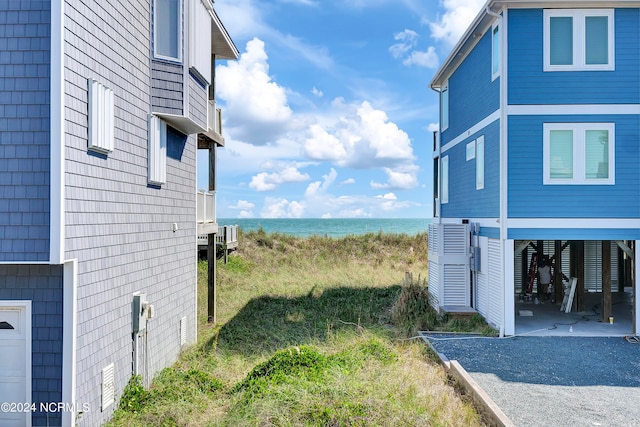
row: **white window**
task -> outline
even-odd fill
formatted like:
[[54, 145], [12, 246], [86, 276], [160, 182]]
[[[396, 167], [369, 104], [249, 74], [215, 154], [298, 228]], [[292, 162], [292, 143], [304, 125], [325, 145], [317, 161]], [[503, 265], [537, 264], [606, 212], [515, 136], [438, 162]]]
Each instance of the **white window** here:
[[466, 161], [469, 161], [475, 159], [476, 155], [476, 142], [475, 140], [468, 143], [467, 142], [466, 149]]
[[196, 0], [190, 3], [189, 17], [189, 67], [193, 73], [194, 71], [203, 84], [210, 84], [212, 60], [211, 43], [210, 38], [202, 36], [211, 34], [212, 20], [211, 12], [213, 8], [210, 0]]
[[615, 184], [615, 125], [611, 123], [546, 123], [544, 127], [543, 169], [544, 177], [543, 184], [582, 184], [611, 185]]
[[107, 154], [113, 151], [114, 147], [114, 91], [97, 81], [90, 79], [88, 81], [88, 149], [103, 154]]
[[148, 183], [152, 185], [163, 185], [166, 181], [167, 135], [167, 124], [163, 120], [156, 116], [150, 114], [149, 119], [148, 152]]
[[442, 204], [448, 203], [449, 195], [449, 160], [448, 156], [444, 156], [441, 160], [441, 171], [442, 177], [441, 184], [442, 182], [441, 200], [440, 198]]
[[154, 52], [156, 58], [178, 61], [182, 62], [182, 0], [154, 0], [153, 21], [154, 25], [153, 29], [154, 37]]
[[448, 83], [444, 85], [441, 91], [441, 110], [440, 114], [441, 120], [441, 131], [446, 130], [449, 126], [449, 96]]
[[484, 168], [484, 136], [480, 136], [476, 141], [476, 189], [480, 190], [484, 188]]
[[500, 73], [500, 34], [499, 27], [497, 24], [492, 27], [492, 81], [499, 77]]
[[551, 71], [610, 70], [614, 70], [614, 11], [610, 9], [592, 9], [586, 10], [564, 9], [552, 9], [544, 11], [544, 71]]

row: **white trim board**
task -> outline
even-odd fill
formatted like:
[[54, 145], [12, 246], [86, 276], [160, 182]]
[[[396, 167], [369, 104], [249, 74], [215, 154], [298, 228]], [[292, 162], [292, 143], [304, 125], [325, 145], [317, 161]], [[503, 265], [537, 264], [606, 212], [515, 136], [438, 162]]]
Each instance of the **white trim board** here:
[[563, 104], [561, 105], [507, 105], [507, 115], [640, 115], [640, 104]]
[[65, 146], [64, 69], [64, 2], [52, 1], [51, 7], [50, 88], [50, 217], [50, 247], [49, 260], [51, 264], [59, 265], [64, 262], [65, 242], [64, 190], [65, 184], [64, 150]]
[[616, 218], [521, 218], [517, 219], [507, 219], [506, 223], [508, 228], [521, 228], [544, 229], [556, 228], [571, 229], [598, 228], [596, 229], [627, 229], [640, 228], [640, 218], [624, 218], [620, 219]]
[[62, 401], [70, 406], [72, 410], [62, 412], [62, 425], [72, 427], [76, 425], [76, 372], [77, 328], [77, 311], [78, 263], [77, 258], [69, 261], [65, 262], [63, 272], [63, 344], [62, 353], [63, 357], [62, 364]]
[[474, 125], [441, 147], [441, 154], [467, 139], [472, 135], [479, 132], [497, 120], [501, 118], [501, 113], [500, 108]]

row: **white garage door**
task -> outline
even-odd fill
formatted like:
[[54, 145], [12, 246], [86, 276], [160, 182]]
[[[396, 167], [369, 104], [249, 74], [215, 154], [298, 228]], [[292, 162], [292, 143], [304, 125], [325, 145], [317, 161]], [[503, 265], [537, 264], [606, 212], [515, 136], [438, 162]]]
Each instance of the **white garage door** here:
[[[29, 306], [25, 303], [14, 304], [4, 301], [0, 301], [0, 403], [4, 402], [3, 409], [0, 413], [0, 427], [27, 426], [31, 424], [31, 417], [29, 412], [18, 412], [17, 409], [23, 409], [23, 405], [31, 399], [28, 395], [30, 378], [30, 351], [31, 327]], [[10, 406], [6, 407], [7, 402]]]

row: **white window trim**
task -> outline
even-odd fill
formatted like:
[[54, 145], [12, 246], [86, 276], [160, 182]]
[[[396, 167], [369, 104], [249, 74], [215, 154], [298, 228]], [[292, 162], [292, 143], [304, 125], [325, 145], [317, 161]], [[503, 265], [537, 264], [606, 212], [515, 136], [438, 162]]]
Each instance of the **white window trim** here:
[[445, 204], [449, 202], [449, 156], [445, 156], [441, 158], [441, 186], [442, 184], [440, 199], [440, 204]]
[[[613, 9], [544, 9], [544, 71], [548, 72], [553, 71], [611, 71], [615, 70], [615, 22]], [[573, 64], [569, 65], [550, 65], [550, 17], [569, 17], [573, 18]], [[586, 34], [585, 33], [585, 23], [586, 17], [594, 17], [597, 16], [603, 16], [608, 17], [608, 64], [586, 64], [585, 53]]]
[[[544, 185], [615, 185], [615, 123], [544, 123], [543, 128], [543, 181]], [[585, 176], [585, 144], [584, 146], [585, 132], [589, 130], [605, 130], [609, 132], [609, 145], [608, 149], [609, 163], [609, 177], [606, 179], [587, 179]], [[574, 135], [573, 146], [573, 159], [574, 171], [573, 178], [567, 179], [554, 179], [550, 178], [550, 130], [572, 130]]]
[[[448, 85], [449, 85], [448, 81], [441, 87], [440, 98], [440, 106], [441, 128], [441, 132], [449, 128], [450, 116], [450, 98], [449, 89]], [[445, 91], [447, 94], [446, 117], [445, 114], [444, 101]], [[447, 120], [444, 120], [445, 116]]]
[[485, 173], [485, 163], [484, 136], [479, 136], [475, 142], [476, 144], [476, 190], [480, 190], [484, 189]]
[[[491, 61], [492, 81], [494, 81], [500, 76], [501, 72], [501, 44], [502, 46], [501, 39], [502, 35], [501, 34], [501, 29], [499, 23], [496, 22], [491, 29], [491, 34], [492, 54]], [[493, 59], [496, 54], [498, 55], [498, 61], [497, 70], [493, 71]], [[496, 53], [496, 47], [494, 43], [494, 37], [496, 29], [497, 29], [498, 44], [497, 49]]]
[[178, 57], [174, 57], [163, 55], [157, 53], [157, 37], [156, 37], [158, 33], [157, 29], [156, 20], [157, 0], [153, 0], [154, 5], [153, 26], [153, 36], [154, 42], [153, 55], [155, 59], [159, 59], [174, 62], [183, 63], [183, 41], [184, 37], [183, 32], [183, 14], [184, 0], [178, 0], [179, 2], [180, 15], [178, 21], [178, 29], [177, 34], [179, 38], [178, 43]]

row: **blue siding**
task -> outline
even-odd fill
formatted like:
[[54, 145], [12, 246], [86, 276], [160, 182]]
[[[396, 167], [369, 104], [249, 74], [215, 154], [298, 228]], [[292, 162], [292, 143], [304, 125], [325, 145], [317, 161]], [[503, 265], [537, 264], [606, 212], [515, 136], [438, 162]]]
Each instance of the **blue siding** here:
[[[640, 218], [640, 170], [638, 166], [640, 162], [639, 144], [640, 136], [640, 118], [636, 116], [610, 116], [510, 116], [508, 124], [508, 217], [516, 218]], [[543, 126], [545, 122], [615, 122], [615, 152], [616, 168], [615, 185], [543, 185]]]
[[[449, 156], [449, 203], [441, 205], [441, 216], [461, 218], [498, 217], [500, 206], [500, 162], [499, 158], [500, 152], [500, 121], [497, 120], [479, 132], [472, 135], [454, 147], [442, 153], [443, 156]], [[466, 144], [478, 138], [480, 136], [484, 136], [485, 150], [485, 178], [484, 189], [476, 191], [476, 159], [466, 161]]]
[[640, 68], [640, 51], [637, 46], [640, 35], [640, 16], [639, 9], [615, 9], [615, 71], [543, 72], [543, 9], [510, 9], [508, 15], [508, 52], [509, 104], [593, 104], [597, 103], [610, 104], [638, 103], [640, 98], [640, 81], [638, 77]]
[[500, 228], [490, 227], [481, 227], [480, 230], [480, 236], [497, 239], [501, 238], [500, 237]]
[[[41, 403], [62, 401], [62, 347], [63, 309], [63, 278], [62, 266], [36, 265], [0, 265], [0, 300], [32, 300], [32, 400], [37, 406]], [[61, 425], [61, 414], [34, 412], [32, 416], [32, 426]]]
[[491, 65], [492, 54], [491, 39], [491, 31], [488, 31], [460, 65], [449, 79], [450, 119], [448, 129], [441, 133], [441, 141], [443, 145], [456, 137], [492, 113], [499, 109], [500, 104], [499, 97], [499, 78], [492, 82]]
[[538, 228], [534, 229], [509, 229], [507, 232], [508, 239], [521, 240], [636, 240], [640, 239], [640, 229], [596, 229], [592, 228], [584, 229], [567, 229]]
[[5, 2], [0, 2], [0, 261], [46, 261], [49, 257], [49, 121], [49, 69], [50, 37], [49, 33], [50, 15], [50, 3], [37, 1], [19, 2]]

